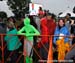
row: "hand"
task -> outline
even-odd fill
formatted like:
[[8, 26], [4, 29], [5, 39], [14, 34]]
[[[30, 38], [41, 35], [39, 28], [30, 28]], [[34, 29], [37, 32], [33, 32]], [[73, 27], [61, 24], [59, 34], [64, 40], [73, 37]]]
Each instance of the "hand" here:
[[72, 33], [70, 36], [71, 40], [72, 39], [74, 35]]

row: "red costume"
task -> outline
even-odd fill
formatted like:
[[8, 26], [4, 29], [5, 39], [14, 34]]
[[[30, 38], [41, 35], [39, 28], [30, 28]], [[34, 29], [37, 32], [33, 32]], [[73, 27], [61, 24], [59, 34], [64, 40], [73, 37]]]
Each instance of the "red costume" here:
[[[52, 20], [54, 19], [48, 20], [45, 18], [47, 17], [41, 19], [41, 28], [40, 26], [41, 30], [41, 35], [54, 35], [55, 27], [56, 29], [56, 23]], [[42, 36], [41, 38], [41, 42], [44, 44], [50, 41], [48, 41], [48, 36]], [[38, 45], [41, 46], [41, 45], [42, 44]]]

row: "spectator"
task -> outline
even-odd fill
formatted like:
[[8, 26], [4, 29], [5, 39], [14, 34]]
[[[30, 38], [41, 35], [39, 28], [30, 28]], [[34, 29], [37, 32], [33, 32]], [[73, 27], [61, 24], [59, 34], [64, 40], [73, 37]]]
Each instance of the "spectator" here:
[[65, 24], [66, 26], [69, 30], [70, 32], [71, 26], [71, 24], [70, 26], [71, 22], [71, 17], [70, 19], [71, 15], [72, 14], [68, 13], [67, 14], [65, 17]]
[[68, 63], [75, 63], [75, 44], [74, 44], [70, 51], [67, 53], [64, 60], [68, 60], [67, 61], [71, 60], [71, 62], [65, 62]]
[[[35, 16], [29, 16], [30, 20], [30, 24], [32, 25], [37, 29], [39, 28], [36, 26], [39, 26], [40, 23], [38, 21], [36, 24], [36, 20]], [[33, 46], [36, 50], [38, 53], [37, 42], [37, 36], [34, 36], [33, 41]], [[38, 59], [37, 55], [33, 49], [33, 57], [32, 55], [33, 61], [35, 63], [37, 63]], [[37, 24], [37, 23], [38, 23], [39, 24]]]
[[35, 21], [34, 16], [29, 16], [30, 20], [30, 24], [34, 26], [36, 29], [37, 27], [37, 25]]
[[[64, 34], [65, 35], [69, 35], [70, 33], [68, 29], [66, 28], [64, 19], [59, 19], [58, 23], [58, 27], [57, 25], [55, 32], [55, 35], [60, 35], [60, 33]], [[54, 37], [54, 43], [56, 43], [56, 40], [60, 39], [58, 38], [60, 37]], [[70, 39], [67, 38], [65, 38], [65, 42], [66, 42]], [[64, 31], [65, 31], [65, 32], [64, 33]]]
[[[18, 37], [19, 36], [7, 35], [6, 35], [4, 39], [7, 45], [7, 52], [6, 56], [8, 57], [9, 54], [14, 51], [14, 53], [10, 58], [10, 63], [13, 63], [17, 60], [18, 56], [18, 52], [21, 45], [22, 45]], [[7, 24], [7, 25], [9, 29], [9, 31], [7, 31], [7, 34], [17, 34], [17, 31], [15, 27], [14, 29], [14, 24], [10, 22], [10, 23]]]
[[[56, 25], [52, 18], [52, 14], [50, 13], [49, 13], [45, 16], [47, 17], [42, 18], [41, 21], [41, 28], [40, 26], [41, 31], [41, 35], [49, 35], [53, 35], [55, 30]], [[49, 38], [46, 36], [42, 36], [41, 39], [41, 40], [38, 44], [38, 45], [40, 48], [40, 54], [43, 60], [47, 60], [48, 53], [44, 48], [42, 45], [43, 43], [44, 45], [48, 50], [49, 46]]]
[[39, 15], [38, 13], [39, 17], [39, 18], [43, 18], [44, 14], [44, 10], [43, 12], [42, 7], [39, 7]]
[[15, 17], [10, 17], [7, 19], [7, 23], [11, 23], [15, 26], [13, 27], [16, 27], [15, 21], [16, 22], [14, 18]]
[[[63, 60], [65, 55], [65, 52], [68, 51], [69, 51], [69, 39], [70, 38], [66, 37], [65, 38], [60, 36], [63, 36], [70, 35], [70, 33], [66, 26], [65, 27], [65, 23], [64, 19], [59, 19], [58, 23], [58, 27], [57, 25], [54, 35], [60, 35], [58, 36], [54, 36], [54, 40], [53, 41], [56, 46], [58, 50], [58, 60]], [[66, 48], [68, 49], [65, 49]], [[61, 53], [61, 54], [60, 55], [60, 53]]]
[[25, 17], [23, 15], [20, 19], [19, 23], [17, 29], [18, 27], [18, 30], [22, 28], [24, 25], [23, 20], [24, 22]]
[[[71, 20], [71, 35], [75, 36], [75, 20]], [[75, 37], [73, 37], [72, 41], [72, 45], [75, 44]]]

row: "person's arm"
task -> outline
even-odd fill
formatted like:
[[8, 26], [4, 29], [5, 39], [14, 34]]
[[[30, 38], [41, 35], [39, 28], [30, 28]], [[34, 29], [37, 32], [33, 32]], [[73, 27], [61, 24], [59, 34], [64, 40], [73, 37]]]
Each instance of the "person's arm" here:
[[[56, 44], [57, 38], [57, 36], [54, 36], [53, 43]], [[54, 34], [55, 35], [57, 35], [57, 29], [56, 27]]]
[[7, 32], [4, 38], [4, 40], [6, 43], [8, 39], [9, 41], [11, 37], [10, 35], [10, 32]]
[[[67, 30], [67, 34], [65, 35], [70, 36], [70, 34], [69, 30]], [[69, 40], [69, 37], [66, 37], [66, 42], [70, 41]]]
[[[62, 33], [63, 33], [65, 37], [64, 36], [65, 42], [66, 42], [70, 41], [69, 40], [70, 33], [68, 29], [66, 28], [65, 27], [62, 31]], [[67, 36], [69, 37], [66, 37]]]
[[24, 27], [17, 32], [19, 33], [17, 34], [24, 35], [26, 34], [22, 32], [25, 31], [25, 27]]
[[8, 40], [8, 36], [6, 35], [4, 38], [5, 42], [6, 41]]
[[[40, 27], [41, 31], [41, 35], [48, 35], [48, 29], [46, 23], [46, 21], [42, 20], [41, 19], [41, 23]], [[48, 36], [42, 36], [41, 39], [42, 42], [48, 42]]]
[[32, 26], [33, 31], [35, 32], [34, 35], [40, 35], [40, 33], [37, 29]]
[[70, 29], [71, 34], [74, 34], [74, 27], [75, 26], [71, 25], [71, 31]]

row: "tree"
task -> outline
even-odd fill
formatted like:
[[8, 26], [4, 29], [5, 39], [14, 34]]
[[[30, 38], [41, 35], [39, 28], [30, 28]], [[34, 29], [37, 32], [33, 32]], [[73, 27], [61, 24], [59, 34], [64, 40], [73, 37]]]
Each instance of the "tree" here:
[[7, 3], [10, 9], [15, 15], [17, 17], [21, 17], [25, 15], [25, 13], [28, 13], [30, 0], [8, 0]]
[[73, 12], [74, 14], [75, 12], [75, 7], [74, 5]]
[[0, 17], [3, 18], [7, 18], [7, 16], [6, 12], [2, 11], [0, 13]]

